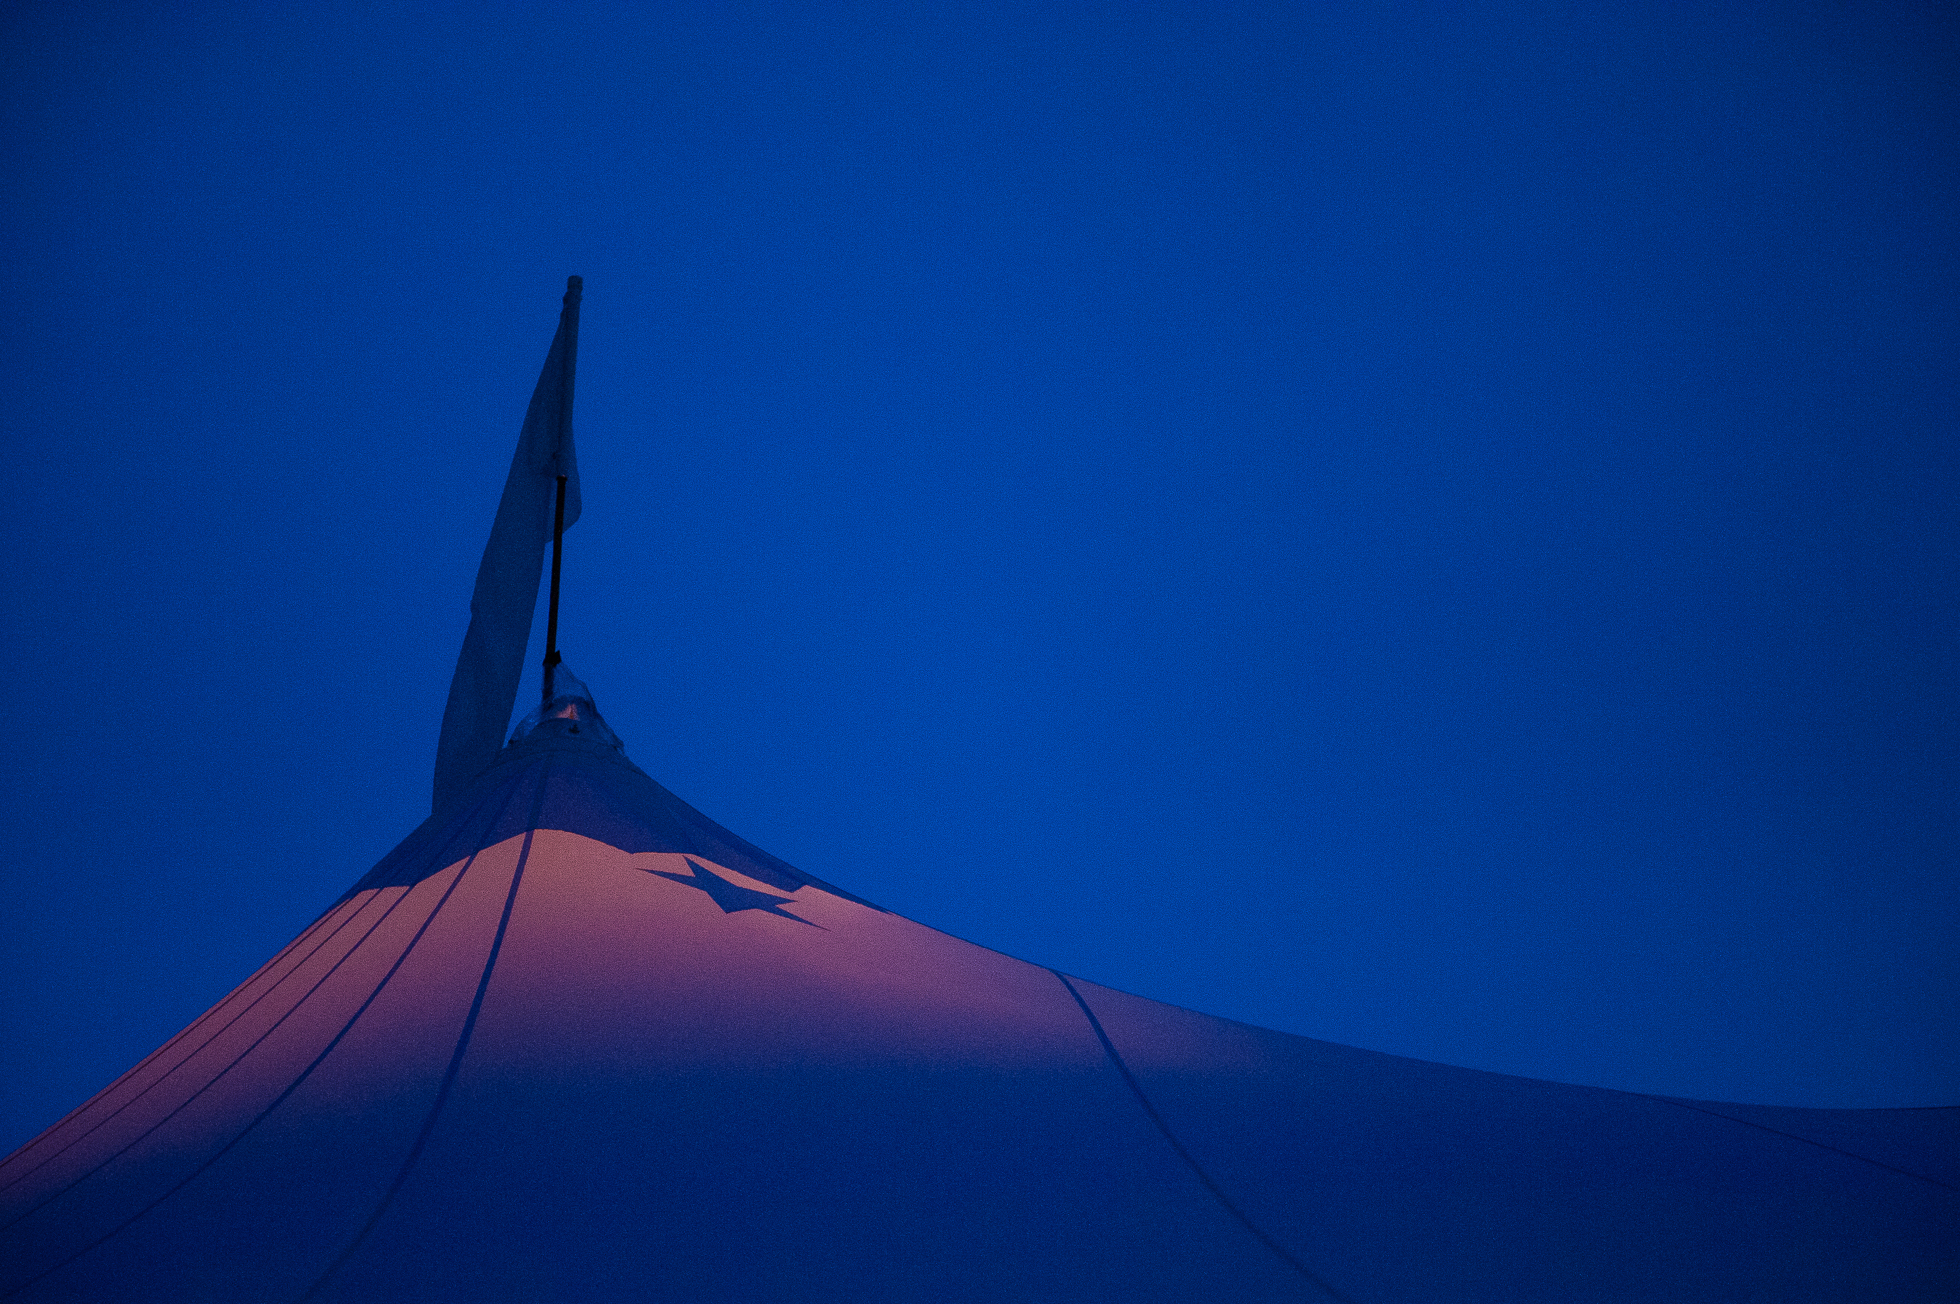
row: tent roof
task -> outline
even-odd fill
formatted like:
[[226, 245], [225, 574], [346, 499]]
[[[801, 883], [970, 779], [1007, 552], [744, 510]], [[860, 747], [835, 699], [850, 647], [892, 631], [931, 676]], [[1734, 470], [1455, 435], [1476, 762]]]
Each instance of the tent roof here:
[[1430, 1064], [1237, 1024], [1074, 979], [942, 934], [803, 874], [688, 807], [614, 751], [545, 723], [407, 839], [266, 966], [165, 1046], [0, 1166], [0, 1297], [21, 1300], [251, 1299], [1356, 1300], [1948, 1300], [1960, 1286], [1960, 1110], [1785, 1110], [1677, 1101]]

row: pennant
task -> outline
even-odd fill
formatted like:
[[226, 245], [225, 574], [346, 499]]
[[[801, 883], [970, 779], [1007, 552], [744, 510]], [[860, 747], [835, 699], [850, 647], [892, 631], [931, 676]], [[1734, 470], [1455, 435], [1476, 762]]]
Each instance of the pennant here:
[[470, 621], [450, 689], [437, 750], [433, 807], [440, 812], [498, 754], [515, 705], [546, 552], [552, 539], [558, 477], [566, 478], [565, 527], [579, 518], [580, 494], [572, 427], [573, 391], [582, 280], [570, 277], [558, 327], [529, 407], [473, 590]]

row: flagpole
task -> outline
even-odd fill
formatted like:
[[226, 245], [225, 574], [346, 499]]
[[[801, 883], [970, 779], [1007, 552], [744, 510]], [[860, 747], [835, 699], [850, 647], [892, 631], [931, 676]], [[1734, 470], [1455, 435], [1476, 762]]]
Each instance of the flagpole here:
[[560, 474], [556, 479], [556, 497], [546, 637], [546, 652], [543, 664], [543, 701], [548, 704], [553, 696], [555, 669], [562, 659], [557, 649], [557, 635], [563, 538], [567, 477]]
[[[556, 667], [562, 659], [557, 649], [557, 633], [563, 536], [567, 489], [567, 475], [557, 474], [545, 656], [543, 664], [543, 702], [548, 704], [553, 695]], [[559, 400], [560, 405], [558, 427], [560, 439], [569, 439], [573, 398], [573, 380], [576, 362], [578, 309], [582, 296], [582, 277], [568, 276], [564, 305], [564, 325], [568, 327]], [[561, 460], [558, 469], [565, 470]]]

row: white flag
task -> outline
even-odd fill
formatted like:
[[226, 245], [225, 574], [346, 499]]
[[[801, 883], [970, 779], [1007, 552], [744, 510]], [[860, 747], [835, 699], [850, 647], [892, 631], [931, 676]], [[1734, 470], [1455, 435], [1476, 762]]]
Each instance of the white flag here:
[[558, 477], [566, 477], [564, 526], [568, 527], [579, 517], [580, 493], [571, 425], [581, 279], [570, 277], [559, 324], [530, 404], [473, 591], [470, 623], [453, 678], [438, 745], [433, 806], [438, 813], [496, 758], [515, 705], [547, 547], [552, 541]]

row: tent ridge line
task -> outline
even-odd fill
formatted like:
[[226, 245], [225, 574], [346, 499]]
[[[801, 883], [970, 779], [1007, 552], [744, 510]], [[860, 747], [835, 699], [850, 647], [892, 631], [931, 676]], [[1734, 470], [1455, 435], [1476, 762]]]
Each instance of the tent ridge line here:
[[[102, 1236], [7, 1292], [0, 1299], [11, 1298], [72, 1263], [126, 1230], [211, 1168], [292, 1095], [330, 1055], [394, 977], [475, 862], [477, 854], [474, 850], [389, 970], [331, 1040], [297, 1077], [234, 1137], [185, 1178]], [[320, 982], [349, 958], [409, 894], [404, 892]], [[320, 987], [318, 982], [280, 1021], [298, 1009]], [[261, 1043], [270, 1030], [253, 1044]]]
[[1950, 1183], [1889, 1164], [1866, 1155], [1778, 1129], [1746, 1119], [1739, 1118], [1678, 1099], [1664, 1096], [1649, 1096], [1660, 1102], [1739, 1124], [1858, 1160], [1885, 1170], [1951, 1191], [1960, 1189]]
[[[213, 1043], [260, 1003], [268, 998], [282, 986], [288, 979], [298, 972], [336, 936], [362, 914], [375, 898], [371, 898], [369, 902], [363, 902], [352, 911], [346, 913], [340, 922], [293, 966], [289, 968], [259, 995], [242, 1009], [236, 1012], [202, 1042], [162, 1073], [154, 1078], [139, 1091], [117, 1106], [102, 1118], [72, 1138], [50, 1154], [46, 1155], [34, 1165], [6, 1183], [0, 1185], [0, 1190], [7, 1189], [19, 1181], [24, 1179], [47, 1163], [51, 1162], [72, 1147], [118, 1116], [126, 1109], [143, 1099], [150, 1091], [164, 1083], [181, 1068]], [[54, 1197], [10, 1222], [0, 1229], [5, 1230], [47, 1204], [98, 1171], [133, 1146], [149, 1136], [159, 1127], [168, 1121], [238, 1064], [272, 1032], [298, 1009], [326, 977], [330, 976], [360, 945], [393, 910], [393, 904], [383, 913], [382, 917], [369, 926], [368, 932], [363, 934], [335, 966], [304, 995], [267, 1032], [256, 1039], [228, 1065], [176, 1109], [145, 1131], [134, 1141], [100, 1164]], [[207, 1014], [220, 1011], [249, 986], [252, 980], [248, 980], [237, 988]], [[291, 953], [292, 948], [288, 947], [254, 975], [255, 979], [267, 973], [278, 961]], [[162, 1049], [167, 1049], [183, 1039], [184, 1034], [180, 1034], [178, 1038], [174, 1038], [156, 1053], [142, 1061], [144, 1065], [154, 1063]], [[330, 911], [321, 916], [318, 922], [301, 935], [301, 940], [311, 935], [320, 923], [324, 923], [334, 912]], [[200, 1026], [206, 1021], [203, 1017], [186, 1029], [186, 1033]], [[98, 1093], [98, 1098], [91, 1098], [90, 1105], [103, 1094]], [[117, 1079], [119, 1083], [126, 1080], [128, 1075], [121, 1079]]]
[[[0, 1163], [0, 1173], [8, 1166], [24, 1158], [37, 1147], [48, 1141], [69, 1122], [78, 1119], [93, 1107], [158, 1059], [220, 1013], [245, 991], [299, 947], [330, 918], [347, 898], [343, 897], [325, 910], [297, 936], [203, 1014], [110, 1083], [17, 1150]], [[24, 1172], [0, 1183], [0, 1190], [8, 1189], [28, 1174]], [[71, 1141], [63, 1146], [57, 1155], [75, 1142]], [[50, 1155], [42, 1163], [56, 1156]]]
[[1146, 1114], [1172, 1149], [1185, 1163], [1217, 1202], [1275, 1255], [1309, 1282], [1341, 1304], [1356, 1304], [1316, 1274], [1257, 1225], [1244, 1211], [1239, 1208], [1179, 1140], [1150, 1100], [1107, 1034], [1097, 1016], [1068, 976], [1052, 967], [1049, 971], [1062, 983], [1083, 1013], [1110, 1061], [1118, 1071]]
[[363, 1244], [377, 1226], [417, 1164], [452, 1089], [473, 1034], [504, 941], [536, 833], [551, 766], [549, 759], [541, 766], [521, 848], [504, 906], [476, 991], [433, 1104], [401, 1168], [362, 1229], [299, 1298], [299, 1304], [314, 1297]]
[[[171, 1121], [235, 1069], [302, 1007], [313, 996], [392, 914], [405, 898], [405, 894], [394, 900], [354, 943], [286, 1012], [192, 1094], [121, 1147], [62, 1188], [8, 1222], [0, 1231], [8, 1230], [48, 1207], [108, 1167]], [[155, 1201], [99, 1240], [85, 1247], [56, 1267], [65, 1266], [132, 1224], [199, 1175], [247, 1134], [283, 1099], [282, 1095], [205, 1164]], [[359, 916], [369, 902], [348, 916], [349, 921]], [[309, 1067], [293, 1085], [313, 1070]]]

